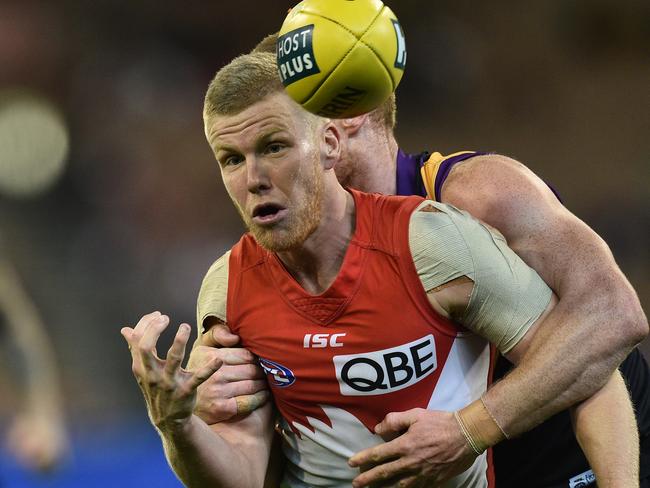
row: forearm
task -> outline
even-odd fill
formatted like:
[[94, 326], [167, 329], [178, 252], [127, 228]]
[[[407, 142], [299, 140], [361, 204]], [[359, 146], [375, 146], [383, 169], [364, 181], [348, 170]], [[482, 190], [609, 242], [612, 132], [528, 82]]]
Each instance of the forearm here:
[[[521, 358], [517, 367], [503, 380], [495, 384], [485, 395], [486, 404], [500, 424], [509, 435], [517, 435], [530, 429], [547, 418], [590, 396], [602, 387], [636, 342], [629, 335], [619, 334], [617, 327], [609, 324], [620, 324], [622, 316], [612, 316], [625, 307], [625, 302], [611, 303], [604, 297], [600, 303], [588, 298], [586, 293], [575, 299], [565, 295], [545, 319], [542, 327], [538, 328], [525, 355]], [[592, 297], [598, 297], [598, 293], [594, 291]]]
[[250, 465], [250, 461], [239, 447], [225, 437], [217, 433], [196, 416], [192, 415], [189, 421], [179, 429], [160, 431], [166, 456], [172, 468], [181, 481], [189, 488], [217, 487], [261, 487], [263, 482], [259, 480], [259, 473]]
[[626, 386], [618, 370], [601, 390], [588, 399], [571, 409], [577, 439], [583, 450], [596, 477], [599, 487], [627, 487], [638, 486], [639, 472], [639, 446], [638, 431], [634, 413]]
[[452, 171], [443, 187], [442, 200], [468, 211], [485, 222], [501, 231], [514, 251], [539, 274], [561, 300], [536, 333], [524, 358], [506, 380], [496, 384], [486, 396], [487, 403], [508, 434], [515, 435], [528, 429], [554, 413], [591, 395], [604, 384], [631, 349], [648, 334], [648, 325], [635, 292], [617, 265], [606, 243], [592, 230], [564, 207], [544, 182], [517, 161], [499, 155], [475, 156]]

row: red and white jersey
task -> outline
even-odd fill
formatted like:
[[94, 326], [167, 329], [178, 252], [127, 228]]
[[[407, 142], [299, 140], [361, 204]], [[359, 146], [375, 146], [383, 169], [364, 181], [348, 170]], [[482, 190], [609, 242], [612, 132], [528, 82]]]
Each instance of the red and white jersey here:
[[[411, 213], [423, 200], [418, 197], [390, 197], [352, 192], [356, 206], [356, 227], [339, 273], [331, 287], [317, 297], [307, 293], [286, 270], [276, 255], [261, 248], [251, 235], [245, 235], [232, 250], [228, 264], [227, 322], [233, 332], [241, 337], [243, 345], [257, 355], [267, 375], [276, 404], [283, 418], [285, 454], [289, 461], [285, 481], [289, 486], [349, 487], [358, 470], [349, 468], [346, 461], [356, 452], [383, 442], [373, 431], [389, 412], [403, 411], [417, 407], [448, 411], [457, 410], [477, 399], [487, 388], [491, 361], [490, 348], [486, 340], [468, 332], [436, 313], [429, 303], [415, 267], [409, 247], [409, 224]], [[444, 485], [451, 487], [488, 486], [489, 472], [487, 457], [483, 454], [469, 470]]]

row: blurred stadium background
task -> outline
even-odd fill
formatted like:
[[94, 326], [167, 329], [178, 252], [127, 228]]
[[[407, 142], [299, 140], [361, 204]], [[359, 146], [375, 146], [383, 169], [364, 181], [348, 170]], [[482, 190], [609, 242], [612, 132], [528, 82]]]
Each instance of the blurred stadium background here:
[[[207, 266], [237, 239], [243, 229], [220, 183], [219, 173], [203, 134], [201, 112], [203, 93], [214, 72], [232, 57], [252, 48], [263, 36], [278, 29], [291, 2], [254, 0], [234, 2], [114, 0], [0, 1], [0, 252], [10, 255], [44, 317], [62, 369], [68, 419], [75, 446], [70, 461], [49, 477], [31, 475], [0, 451], [0, 487], [180, 487], [165, 463], [159, 441], [148, 422], [139, 390], [131, 375], [129, 354], [118, 329], [159, 308], [178, 322], [194, 320], [195, 296]], [[426, 149], [447, 153], [463, 149], [493, 150], [520, 159], [559, 190], [568, 206], [606, 239], [649, 312], [650, 272], [650, 89], [650, 4], [645, 0], [548, 0], [480, 2], [440, 0], [436, 2], [388, 1], [405, 29], [409, 54], [406, 74], [398, 90], [399, 120], [397, 132], [402, 148], [414, 152]], [[0, 425], [18, 408], [15, 382], [9, 374], [0, 381]], [[166, 350], [171, 334], [162, 340]]]

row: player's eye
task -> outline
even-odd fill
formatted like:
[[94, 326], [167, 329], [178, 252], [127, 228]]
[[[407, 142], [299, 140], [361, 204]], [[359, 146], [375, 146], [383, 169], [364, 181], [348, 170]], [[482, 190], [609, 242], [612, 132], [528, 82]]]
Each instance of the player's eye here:
[[243, 161], [242, 157], [238, 155], [231, 155], [226, 157], [222, 160], [222, 164], [225, 166], [231, 166], [239, 164]]
[[270, 143], [267, 147], [266, 149], [268, 153], [272, 154], [276, 154], [280, 152], [285, 146], [280, 143], [276, 142], [274, 143]]

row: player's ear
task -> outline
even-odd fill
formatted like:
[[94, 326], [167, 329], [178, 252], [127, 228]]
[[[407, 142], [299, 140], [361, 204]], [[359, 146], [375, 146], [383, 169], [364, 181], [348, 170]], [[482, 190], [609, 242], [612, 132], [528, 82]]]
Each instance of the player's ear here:
[[368, 113], [350, 118], [340, 119], [339, 123], [341, 128], [343, 129], [348, 136], [352, 136], [357, 133], [363, 124], [367, 121], [368, 117]]
[[332, 169], [341, 157], [341, 134], [340, 130], [334, 122], [328, 122], [323, 129], [322, 148], [322, 152], [325, 169]]

